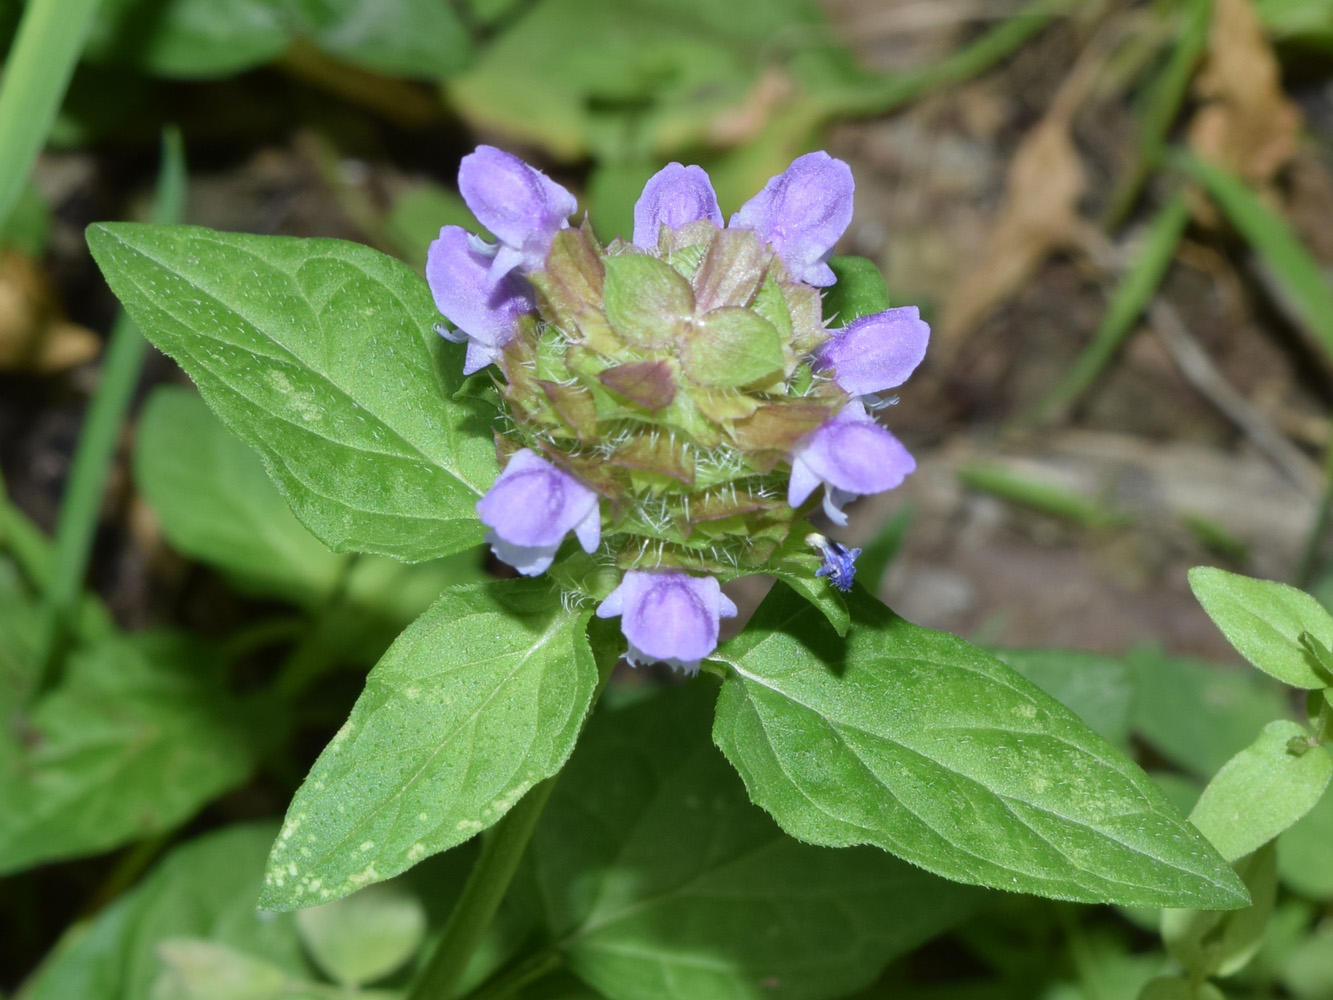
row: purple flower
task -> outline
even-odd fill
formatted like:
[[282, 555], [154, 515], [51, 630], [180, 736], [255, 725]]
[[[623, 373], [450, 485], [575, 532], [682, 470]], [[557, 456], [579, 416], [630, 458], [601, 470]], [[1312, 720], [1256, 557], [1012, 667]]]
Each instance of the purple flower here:
[[859, 318], [844, 328], [832, 331], [832, 337], [817, 350], [817, 362], [820, 369], [833, 369], [833, 378], [842, 389], [855, 396], [875, 394], [902, 385], [924, 358], [930, 334], [929, 326], [921, 320], [917, 307], [908, 306], [891, 309]]
[[848, 165], [820, 151], [797, 157], [783, 173], [774, 177], [729, 220], [731, 228], [750, 228], [771, 245], [796, 281], [822, 287], [834, 284], [837, 278], [827, 264], [833, 247], [851, 222], [854, 182]]
[[509, 275], [493, 287], [488, 280], [489, 259], [473, 247], [473, 238], [459, 226], [445, 226], [429, 248], [425, 274], [439, 311], [461, 331], [461, 338], [453, 331], [440, 330], [445, 339], [469, 343], [463, 374], [471, 374], [497, 359], [501, 350], [516, 333], [520, 316], [534, 308], [533, 295], [525, 283]]
[[707, 173], [699, 165], [684, 166], [677, 162], [672, 162], [649, 179], [635, 205], [633, 243], [642, 248], [657, 247], [661, 226], [676, 229], [699, 220], [709, 220], [721, 229], [723, 220], [716, 196]]
[[498, 246], [477, 241], [474, 248], [491, 259], [487, 281], [493, 287], [514, 269], [524, 272], [542, 269], [554, 235], [568, 226], [568, 218], [577, 208], [576, 200], [567, 190], [513, 155], [491, 146], [482, 145], [461, 160], [459, 175], [459, 190], [465, 202], [481, 224], [499, 239]]
[[847, 519], [842, 506], [859, 495], [877, 493], [897, 487], [915, 468], [915, 460], [894, 436], [868, 416], [862, 404], [854, 401], [831, 419], [799, 441], [791, 454], [792, 471], [787, 502], [794, 508], [799, 507], [821, 483], [825, 486], [824, 511], [833, 523], [845, 526]]
[[479, 519], [490, 528], [486, 538], [496, 556], [526, 576], [535, 576], [549, 567], [566, 534], [572, 530], [585, 551], [591, 553], [599, 546], [601, 526], [598, 495], [575, 478], [527, 448], [514, 453], [492, 487], [476, 506]]
[[720, 617], [734, 617], [738, 610], [713, 577], [694, 577], [679, 571], [648, 571], [630, 570], [625, 573], [620, 584], [599, 606], [595, 614], [602, 618], [620, 616], [622, 631], [628, 642], [627, 660], [635, 667], [661, 661], [688, 674], [696, 674], [702, 659], [710, 655], [717, 646]]

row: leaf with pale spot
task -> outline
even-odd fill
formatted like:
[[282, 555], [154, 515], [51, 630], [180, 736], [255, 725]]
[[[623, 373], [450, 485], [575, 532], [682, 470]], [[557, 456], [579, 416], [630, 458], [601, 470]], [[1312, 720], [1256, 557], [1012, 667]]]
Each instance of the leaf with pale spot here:
[[281, 911], [324, 902], [400, 873], [426, 857], [459, 844], [500, 819], [530, 787], [558, 770], [572, 750], [599, 676], [584, 631], [590, 612], [566, 610], [548, 580], [490, 582], [449, 590], [399, 637], [372, 672], [347, 722], [318, 759], [291, 804], [270, 858], [260, 906]]

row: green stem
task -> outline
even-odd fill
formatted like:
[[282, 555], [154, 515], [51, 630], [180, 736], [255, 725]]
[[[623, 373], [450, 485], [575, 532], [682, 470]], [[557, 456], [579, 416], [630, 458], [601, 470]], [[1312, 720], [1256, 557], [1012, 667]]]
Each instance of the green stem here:
[[[49, 583], [44, 592], [38, 650], [38, 678], [33, 697], [39, 697], [58, 683], [60, 663], [81, 593], [106, 480], [147, 349], [148, 344], [132, 321], [122, 312], [113, 328], [99, 380], [78, 442], [56, 528], [53, 566]], [[180, 133], [172, 129], [164, 133], [161, 174], [152, 219], [159, 223], [179, 221], [183, 211], [185, 172]]]
[[86, 919], [94, 915], [132, 885], [170, 845], [179, 833], [179, 829], [172, 829], [153, 837], [138, 842], [124, 852], [109, 875], [84, 907], [79, 917]]
[[0, 87], [0, 230], [4, 226], [29, 177], [34, 162], [62, 100], [98, 4], [98, 0], [29, 0], [4, 67], [3, 83]]
[[558, 774], [537, 784], [495, 826], [488, 837], [443, 931], [440, 942], [408, 994], [407, 1000], [451, 1000], [458, 981], [487, 930], [506, 892], [558, 778]]

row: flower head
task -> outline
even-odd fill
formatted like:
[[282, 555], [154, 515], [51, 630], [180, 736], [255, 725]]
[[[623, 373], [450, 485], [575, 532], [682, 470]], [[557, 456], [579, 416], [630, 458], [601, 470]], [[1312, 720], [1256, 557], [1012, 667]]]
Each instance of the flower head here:
[[[916, 464], [901, 443], [868, 414], [862, 400], [901, 384], [921, 360], [930, 333], [913, 307], [890, 309], [831, 331], [824, 323], [820, 289], [836, 280], [826, 261], [851, 218], [853, 183], [848, 165], [821, 152], [800, 157], [732, 215], [727, 226], [708, 175], [700, 167], [671, 163], [649, 179], [635, 206], [632, 241], [600, 242], [589, 225], [568, 226], [575, 202], [566, 190], [508, 153], [482, 146], [461, 164], [459, 190], [495, 244], [446, 226], [431, 248], [426, 270], [437, 305], [468, 345], [465, 372], [494, 363], [501, 415], [496, 426], [497, 451], [508, 463], [477, 509], [496, 555], [529, 576], [547, 570], [570, 531], [603, 570], [619, 574], [619, 583], [597, 609], [601, 617], [619, 616], [633, 664], [660, 660], [692, 673], [716, 647], [720, 618], [737, 613], [718, 583], [795, 559], [785, 541], [801, 525], [807, 499], [823, 485], [825, 514], [841, 525], [847, 500], [896, 487]], [[838, 590], [852, 586], [856, 551], [821, 538], [822, 575]]]
[[572, 530], [586, 552], [594, 552], [600, 543], [601, 523], [597, 494], [571, 476], [528, 449], [522, 449], [514, 454], [490, 490], [477, 504], [478, 517], [491, 529], [486, 537], [497, 557], [529, 576], [537, 575], [549, 567], [566, 534]]
[[626, 659], [635, 666], [661, 661], [688, 674], [697, 673], [701, 660], [713, 652], [717, 645], [720, 617], [734, 617], [737, 613], [737, 607], [721, 590], [717, 580], [710, 576], [698, 577], [675, 571], [631, 571], [625, 573], [621, 583], [599, 606], [595, 614], [602, 618], [621, 616], [622, 631], [630, 644]]

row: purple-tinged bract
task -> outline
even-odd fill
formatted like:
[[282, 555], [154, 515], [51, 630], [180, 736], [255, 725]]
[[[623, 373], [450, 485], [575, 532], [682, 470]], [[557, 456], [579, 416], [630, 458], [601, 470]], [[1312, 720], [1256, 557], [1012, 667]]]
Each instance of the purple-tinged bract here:
[[594, 552], [600, 543], [601, 521], [597, 494], [570, 475], [528, 449], [522, 449], [514, 454], [487, 494], [477, 504], [478, 517], [491, 529], [487, 537], [497, 557], [527, 576], [537, 575], [549, 567], [566, 534], [572, 530], [586, 552]]
[[622, 631], [629, 644], [627, 659], [635, 666], [661, 661], [688, 674], [696, 673], [702, 660], [715, 650], [718, 640], [720, 618], [736, 616], [737, 607], [721, 590], [716, 578], [691, 576], [679, 571], [646, 571], [632, 570], [625, 573], [620, 584], [599, 606], [595, 614], [602, 618], [620, 616]]

